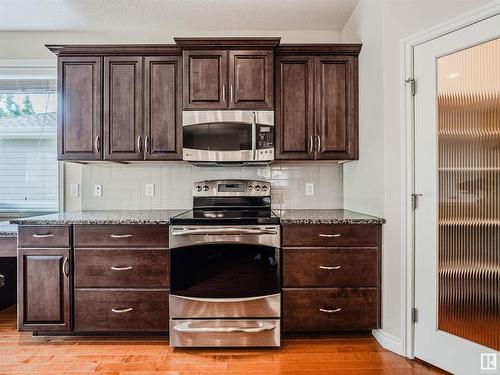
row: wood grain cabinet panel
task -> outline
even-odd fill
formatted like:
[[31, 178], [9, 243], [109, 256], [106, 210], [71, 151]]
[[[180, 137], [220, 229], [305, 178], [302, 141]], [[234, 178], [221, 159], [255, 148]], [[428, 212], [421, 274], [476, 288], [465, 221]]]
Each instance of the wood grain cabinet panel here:
[[70, 232], [70, 225], [18, 225], [18, 247], [30, 247], [44, 248], [51, 247], [71, 247]]
[[380, 225], [367, 225], [363, 224], [343, 225], [320, 224], [316, 225], [283, 225], [283, 246], [318, 247], [331, 247], [342, 246], [367, 247], [378, 246], [379, 242], [379, 237]]
[[168, 254], [167, 250], [115, 249], [84, 249], [76, 248], [74, 254], [74, 269], [75, 287], [80, 288], [133, 288], [137, 287], [141, 288], [168, 288], [169, 284], [168, 269]]
[[228, 71], [227, 64], [227, 51], [221, 50], [185, 50], [183, 53], [183, 87], [184, 109], [225, 109], [228, 105], [228, 89], [227, 85], [228, 81], [227, 76]]
[[102, 289], [75, 289], [75, 330], [79, 332], [162, 332], [168, 331], [168, 290], [124, 290]]
[[101, 117], [102, 103], [101, 79], [102, 71], [102, 57], [59, 57], [58, 62], [58, 160], [101, 160], [102, 130], [102, 121]]
[[312, 249], [302, 248], [300, 249], [287, 249], [283, 250], [283, 285], [286, 287], [341, 287], [364, 286], [377, 286], [379, 278], [378, 271], [378, 248], [358, 248]]
[[273, 109], [274, 102], [273, 97], [274, 92], [273, 87], [273, 51], [265, 50], [252, 50], [238, 51], [230, 50], [229, 55], [229, 107], [232, 109]]
[[18, 248], [18, 325], [20, 330], [66, 331], [71, 329], [71, 289], [70, 249], [28, 249]]
[[316, 154], [316, 159], [358, 159], [358, 133], [357, 74], [357, 59], [352, 56], [321, 56], [316, 59], [316, 101], [317, 105], [316, 116], [316, 132], [318, 139]]
[[142, 57], [113, 56], [104, 58], [104, 160], [139, 160], [143, 159], [142, 152], [142, 65]]
[[378, 288], [312, 288], [302, 289], [283, 289], [283, 308], [284, 312], [283, 323], [283, 331], [322, 331], [345, 330], [367, 330], [379, 327]]
[[277, 138], [276, 149], [276, 159], [309, 159], [314, 158], [313, 146], [314, 128], [314, 56], [278, 56], [276, 67], [276, 99], [275, 122]]
[[182, 69], [181, 56], [157, 56], [145, 58], [144, 125], [144, 155], [146, 160], [182, 160], [182, 95]]
[[168, 225], [74, 225], [74, 244], [75, 248], [82, 247], [96, 248], [115, 247], [151, 247], [168, 248], [168, 235], [169, 237]]

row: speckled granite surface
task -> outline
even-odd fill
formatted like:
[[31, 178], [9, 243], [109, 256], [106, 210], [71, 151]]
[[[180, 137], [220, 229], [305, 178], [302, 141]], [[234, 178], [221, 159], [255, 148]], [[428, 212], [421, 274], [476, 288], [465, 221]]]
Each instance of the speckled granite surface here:
[[381, 224], [385, 223], [385, 219], [347, 210], [339, 209], [288, 209], [284, 210], [273, 210], [280, 218], [281, 224]]
[[17, 225], [13, 224], [9, 224], [9, 222], [0, 222], [0, 237], [17, 237]]
[[11, 223], [23, 225], [41, 225], [74, 224], [169, 224], [170, 218], [186, 211], [187, 210], [111, 210], [85, 211], [65, 212], [40, 216], [11, 220]]

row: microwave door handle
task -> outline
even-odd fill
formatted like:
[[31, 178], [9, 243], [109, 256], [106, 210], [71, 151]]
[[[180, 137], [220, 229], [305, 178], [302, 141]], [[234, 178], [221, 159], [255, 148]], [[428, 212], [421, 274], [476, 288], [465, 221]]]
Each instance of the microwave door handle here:
[[254, 111], [252, 114], [252, 157], [253, 160], [256, 160], [256, 144], [257, 132], [256, 119], [256, 115]]

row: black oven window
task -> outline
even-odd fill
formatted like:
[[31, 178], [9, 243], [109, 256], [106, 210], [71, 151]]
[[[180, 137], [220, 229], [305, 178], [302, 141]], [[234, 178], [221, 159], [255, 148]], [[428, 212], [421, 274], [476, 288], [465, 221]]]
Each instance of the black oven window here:
[[263, 246], [231, 244], [215, 244], [213, 245], [204, 245], [181, 248], [171, 250], [171, 292], [177, 295], [202, 298], [231, 298], [260, 296], [280, 293], [279, 250], [269, 247]]
[[219, 123], [208, 123], [185, 126], [183, 129], [183, 143], [185, 148], [201, 150], [234, 151], [247, 150], [252, 150], [252, 131], [251, 124], [234, 122], [221, 122]]

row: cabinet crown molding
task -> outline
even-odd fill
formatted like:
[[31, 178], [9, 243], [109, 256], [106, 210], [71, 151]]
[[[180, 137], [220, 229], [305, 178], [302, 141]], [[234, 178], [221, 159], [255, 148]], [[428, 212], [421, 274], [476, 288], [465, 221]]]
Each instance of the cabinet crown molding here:
[[56, 55], [61, 56], [98, 55], [146, 55], [150, 56], [155, 55], [181, 55], [181, 51], [177, 45], [173, 44], [86, 44], [64, 45], [57, 45], [47, 44], [44, 46]]
[[362, 47], [362, 43], [301, 43], [299, 44], [280, 44], [276, 50], [276, 54], [284, 54], [289, 55], [293, 54], [302, 55], [306, 54], [323, 55], [321, 54], [329, 55], [358, 56]]
[[279, 45], [281, 38], [279, 37], [224, 37], [220, 38], [204, 37], [181, 37], [179, 38], [174, 38], [174, 40], [181, 49], [194, 49], [198, 50], [203, 49], [211, 49], [215, 48], [224, 49], [275, 49]]

